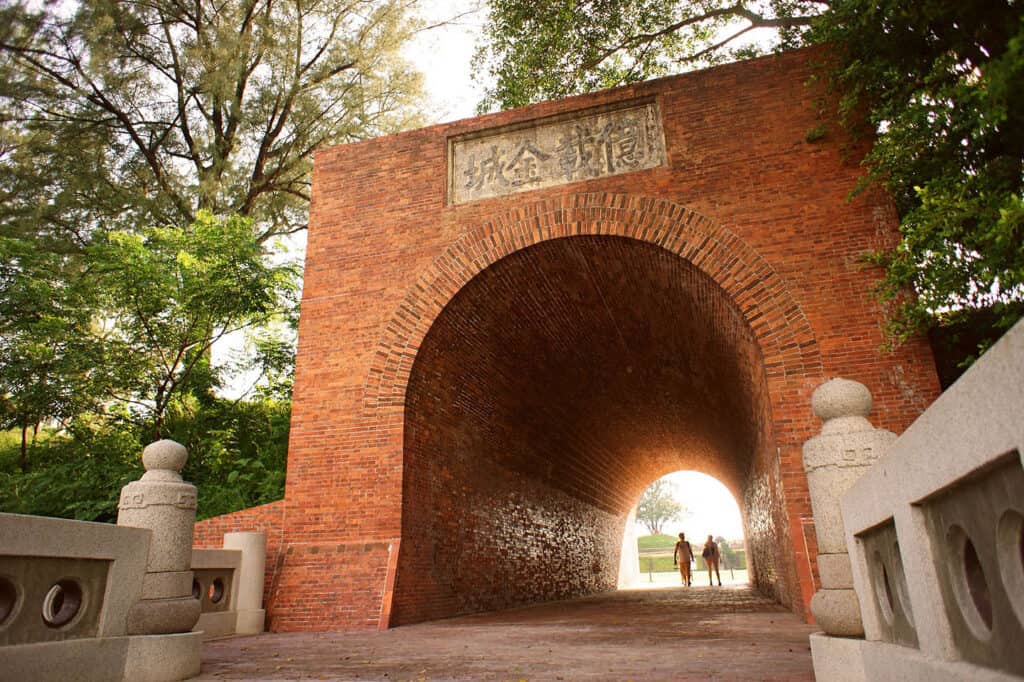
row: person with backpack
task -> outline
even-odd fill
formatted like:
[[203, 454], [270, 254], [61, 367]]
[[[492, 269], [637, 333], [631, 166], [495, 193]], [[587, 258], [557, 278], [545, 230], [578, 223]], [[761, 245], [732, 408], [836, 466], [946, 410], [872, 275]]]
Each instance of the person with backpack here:
[[713, 586], [712, 569], [718, 580], [718, 586], [722, 586], [719, 570], [719, 564], [720, 556], [719, 549], [713, 538], [713, 536], [709, 534], [702, 550], [702, 555], [707, 565], [709, 576], [709, 584]]
[[673, 556], [673, 563], [679, 567], [683, 586], [691, 586], [691, 570], [690, 565], [693, 559], [693, 549], [689, 542], [685, 540], [685, 533], [679, 532], [679, 540], [676, 544]]

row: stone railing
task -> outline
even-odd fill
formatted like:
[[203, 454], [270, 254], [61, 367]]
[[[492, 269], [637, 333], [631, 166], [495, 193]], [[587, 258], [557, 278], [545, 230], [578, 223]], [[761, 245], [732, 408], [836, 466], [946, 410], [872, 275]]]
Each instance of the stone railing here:
[[[261, 533], [233, 533], [225, 536], [225, 550], [191, 551], [197, 489], [181, 479], [180, 472], [188, 456], [184, 448], [173, 441], [161, 441], [146, 447], [142, 457], [147, 473], [121, 491], [118, 526], [0, 513], [0, 680], [173, 682], [199, 674], [202, 631], [193, 631], [202, 610], [213, 635], [262, 632], [263, 614], [261, 608], [265, 542]], [[202, 603], [193, 597], [195, 560], [200, 594], [208, 597]]]
[[[851, 558], [842, 569], [844, 585], [855, 587], [856, 601], [852, 612], [847, 601], [829, 594], [825, 564], [820, 564], [823, 587], [811, 604], [824, 632], [811, 637], [817, 680], [834, 680], [1020, 680], [1024, 675], [1024, 406], [1024, 322], [1011, 330], [844, 491], [842, 485], [814, 492], [813, 465], [808, 467], [816, 525], [821, 502], [823, 519], [841, 507], [844, 544]], [[856, 438], [834, 451], [840, 455], [830, 466], [841, 467], [843, 452], [858, 452]], [[863, 639], [842, 626], [852, 618], [862, 625]], [[805, 446], [805, 465], [810, 448], [814, 464], [814, 439]], [[851, 404], [841, 405], [846, 417]]]
[[265, 563], [265, 535], [261, 533], [227, 533], [224, 537], [224, 549], [195, 549], [192, 553], [193, 586], [191, 595], [200, 601], [201, 614], [194, 630], [203, 632], [205, 639], [237, 634], [255, 634], [263, 631], [265, 613], [261, 606]]
[[0, 657], [1, 679], [42, 680], [87, 679], [122, 680], [127, 657], [131, 655], [135, 638], [127, 636], [128, 611], [141, 597], [151, 534], [148, 530], [38, 517], [0, 514]]

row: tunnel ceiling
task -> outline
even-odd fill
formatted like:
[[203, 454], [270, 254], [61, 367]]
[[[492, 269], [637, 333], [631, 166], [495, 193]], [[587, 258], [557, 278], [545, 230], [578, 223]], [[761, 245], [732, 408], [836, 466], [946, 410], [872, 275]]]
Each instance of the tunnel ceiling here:
[[504, 468], [536, 479], [616, 515], [629, 510], [646, 484], [668, 471], [689, 468], [715, 475], [738, 493], [754, 453], [766, 441], [768, 408], [762, 363], [753, 335], [722, 289], [700, 270], [678, 256], [648, 243], [618, 237], [582, 236], [544, 242], [515, 253], [481, 272], [456, 295], [432, 326], [419, 351], [410, 381], [406, 406], [406, 445], [433, 457], [484, 456]]

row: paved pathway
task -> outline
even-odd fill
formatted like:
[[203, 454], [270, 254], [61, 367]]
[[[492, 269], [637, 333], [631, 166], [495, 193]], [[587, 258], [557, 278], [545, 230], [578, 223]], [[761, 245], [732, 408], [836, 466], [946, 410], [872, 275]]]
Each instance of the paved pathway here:
[[204, 645], [202, 674], [197, 680], [386, 680], [390, 682], [432, 680], [501, 680], [537, 682], [551, 680], [635, 680], [814, 680], [807, 636], [815, 629], [745, 586], [634, 590], [402, 627], [383, 632], [275, 634], [221, 640]]

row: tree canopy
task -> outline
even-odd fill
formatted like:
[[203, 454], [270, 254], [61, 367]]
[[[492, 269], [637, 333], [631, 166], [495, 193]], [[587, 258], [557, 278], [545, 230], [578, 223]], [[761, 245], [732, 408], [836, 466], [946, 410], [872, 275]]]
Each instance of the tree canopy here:
[[[278, 248], [278, 238], [306, 228], [313, 152], [319, 147], [370, 138], [420, 123], [422, 79], [400, 52], [419, 26], [412, 0], [73, 0], [69, 2], [12, 1], [0, 4], [0, 429], [20, 429], [18, 465], [11, 470], [5, 434], [0, 431], [0, 477], [9, 494], [0, 498], [9, 509], [107, 519], [111, 501], [103, 497], [71, 506], [51, 472], [101, 472], [116, 494], [119, 478], [136, 468], [140, 447], [159, 435], [179, 438], [193, 453], [188, 466], [198, 483], [209, 477], [210, 494], [200, 493], [201, 515], [266, 501], [283, 485], [293, 351], [290, 339], [273, 331], [294, 326], [298, 270]], [[239, 328], [259, 330], [249, 356], [234, 364], [259, 369], [270, 379], [249, 403], [230, 400], [215, 395], [229, 367], [212, 365], [211, 344]], [[245, 431], [274, 433], [262, 443], [247, 443]], [[243, 494], [222, 486], [225, 478]]]
[[644, 492], [638, 504], [636, 517], [649, 531], [653, 535], [660, 534], [664, 524], [679, 518], [685, 513], [685, 507], [673, 497], [673, 489], [671, 483], [666, 479], [662, 478], [655, 481]]
[[[242, 0], [181, 2], [177, 0], [95, 0], [67, 3], [17, 1], [0, 6], [0, 384], [4, 427], [36, 428], [43, 419], [67, 420], [84, 413], [111, 415], [110, 402], [135, 405], [133, 419], [146, 412], [157, 434], [169, 399], [189, 380], [216, 385], [208, 353], [211, 343], [236, 326], [285, 317], [292, 303], [284, 293], [297, 270], [279, 267], [273, 238], [306, 227], [312, 157], [316, 147], [389, 133], [418, 121], [421, 77], [401, 57], [399, 51], [418, 26], [404, 0]], [[290, 368], [287, 346], [264, 333], [256, 355], [267, 367]]]
[[399, 129], [416, 121], [421, 77], [400, 58], [399, 51], [415, 27], [402, 0], [286, 0], [179, 1], [93, 0], [71, 6], [16, 2], [0, 10], [0, 84], [4, 137], [0, 139], [0, 169], [11, 178], [6, 218], [21, 217], [31, 233], [57, 228], [82, 238], [101, 222], [128, 229], [143, 225], [190, 224], [199, 210], [253, 217], [261, 240], [305, 227], [312, 154], [320, 146], [363, 139]]
[[816, 27], [813, 38], [835, 43], [839, 60], [830, 75], [849, 128], [876, 138], [866, 161], [871, 180], [886, 186], [894, 197], [901, 216], [901, 240], [896, 250], [875, 256], [888, 272], [879, 293], [896, 305], [889, 329], [899, 340], [931, 324], [937, 314], [953, 318], [971, 309], [992, 307], [1003, 328], [1019, 318], [1024, 300], [1024, 88], [1024, 7], [1011, 1], [946, 3], [856, 2], [836, 2]]
[[544, 3], [527, 0], [489, 0], [489, 19], [476, 57], [480, 79], [490, 83], [480, 108], [483, 112], [495, 106], [508, 108], [675, 73], [689, 65], [706, 65], [755, 55], [765, 48], [746, 39], [753, 33], [770, 34], [774, 47], [787, 48], [800, 45], [815, 19], [831, 2], [808, 0], [765, 0], [745, 1], [701, 0], [693, 2], [674, 0], [553, 0]]
[[[887, 268], [878, 293], [889, 305], [891, 337], [899, 341], [944, 318], [954, 318], [973, 308], [992, 307], [1002, 327], [1018, 319], [1024, 306], [1024, 101], [1024, 7], [1012, 0], [910, 3], [900, 0], [738, 0], [556, 0], [542, 4], [523, 0], [488, 0], [491, 12], [477, 56], [477, 71], [493, 81], [480, 108], [507, 107], [629, 83], [702, 65], [815, 43], [830, 43], [832, 57], [821, 64], [820, 78], [829, 81], [847, 131], [875, 139], [866, 163], [866, 183], [880, 183], [894, 195], [901, 218], [901, 243], [891, 251], [869, 257]], [[760, 31], [760, 44], [746, 40]]]

